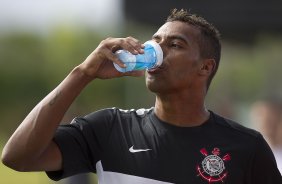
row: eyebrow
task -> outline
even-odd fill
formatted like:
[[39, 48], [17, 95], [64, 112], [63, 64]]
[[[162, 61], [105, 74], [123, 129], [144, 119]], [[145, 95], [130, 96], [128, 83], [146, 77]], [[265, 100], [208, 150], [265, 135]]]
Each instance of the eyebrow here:
[[[169, 35], [167, 38], [171, 40], [179, 40], [183, 42], [188, 45], [189, 45], [189, 40], [185, 37], [178, 35]], [[161, 39], [161, 36], [159, 35], [154, 35], [153, 34], [152, 39]]]

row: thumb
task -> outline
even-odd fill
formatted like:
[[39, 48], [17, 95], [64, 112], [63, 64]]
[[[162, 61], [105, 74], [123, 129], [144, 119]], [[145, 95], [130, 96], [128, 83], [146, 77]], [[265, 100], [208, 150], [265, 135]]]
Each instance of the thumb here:
[[145, 72], [144, 70], [134, 70], [136, 71], [125, 72], [124, 75], [127, 76], [139, 77], [144, 76]]

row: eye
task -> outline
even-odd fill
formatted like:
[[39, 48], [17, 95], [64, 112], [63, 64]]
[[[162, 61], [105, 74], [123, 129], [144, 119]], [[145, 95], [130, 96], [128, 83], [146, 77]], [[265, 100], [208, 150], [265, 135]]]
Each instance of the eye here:
[[180, 44], [173, 42], [172, 44], [171, 42], [171, 47], [174, 48], [182, 48]]

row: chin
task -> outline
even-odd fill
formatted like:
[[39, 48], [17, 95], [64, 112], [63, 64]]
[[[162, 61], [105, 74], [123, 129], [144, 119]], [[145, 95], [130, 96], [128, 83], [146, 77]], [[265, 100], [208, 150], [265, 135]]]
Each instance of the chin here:
[[145, 76], [146, 84], [147, 88], [152, 92], [155, 93], [159, 93], [164, 92], [168, 90], [169, 90], [169, 86], [167, 81], [160, 77], [159, 76], [151, 75], [147, 73], [146, 74], [146, 78]]
[[154, 81], [149, 80], [149, 82], [146, 78], [146, 86], [151, 92], [156, 93], [158, 90], [158, 85], [153, 82]]
[[146, 80], [146, 85], [149, 90], [154, 93], [159, 93], [163, 92], [167, 90], [167, 86], [166, 84], [162, 85], [160, 82], [149, 80], [150, 81]]

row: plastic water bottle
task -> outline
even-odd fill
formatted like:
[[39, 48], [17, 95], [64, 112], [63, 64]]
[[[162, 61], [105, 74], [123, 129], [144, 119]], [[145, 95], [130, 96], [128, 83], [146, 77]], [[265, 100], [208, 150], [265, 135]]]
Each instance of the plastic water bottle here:
[[114, 63], [115, 68], [119, 71], [122, 72], [126, 72], [135, 70], [139, 70], [152, 69], [157, 67], [161, 65], [163, 61], [163, 52], [159, 44], [154, 41], [151, 40], [144, 43], [145, 47], [144, 50], [144, 54], [139, 54], [135, 55], [125, 50], [119, 50], [114, 53], [118, 56], [118, 57], [126, 66], [126, 68], [123, 68]]

